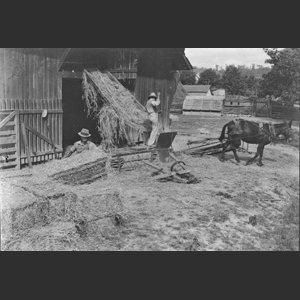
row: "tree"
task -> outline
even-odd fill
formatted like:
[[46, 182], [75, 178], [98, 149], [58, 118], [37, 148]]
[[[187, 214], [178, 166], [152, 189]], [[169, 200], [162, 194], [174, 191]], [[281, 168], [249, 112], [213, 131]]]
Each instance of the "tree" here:
[[196, 83], [196, 75], [194, 71], [184, 71], [181, 73], [181, 77], [180, 80], [183, 85], [195, 85]]
[[262, 87], [262, 95], [273, 95], [276, 97], [281, 97], [286, 104], [298, 102], [300, 98], [300, 48], [286, 48], [282, 50], [278, 50], [277, 48], [269, 49], [264, 47], [264, 51], [271, 57], [265, 62], [273, 65], [271, 71], [267, 74], [263, 76]]
[[246, 82], [245, 77], [242, 76], [239, 70], [235, 66], [231, 65], [227, 66], [224, 74], [222, 78], [221, 83], [223, 88], [226, 89], [227, 93], [231, 95], [244, 95], [247, 89], [247, 85]]
[[212, 87], [219, 88], [220, 86], [220, 75], [218, 75], [216, 71], [212, 69], [208, 69], [201, 73], [199, 82], [197, 83], [200, 84], [207, 85], [211, 85]]

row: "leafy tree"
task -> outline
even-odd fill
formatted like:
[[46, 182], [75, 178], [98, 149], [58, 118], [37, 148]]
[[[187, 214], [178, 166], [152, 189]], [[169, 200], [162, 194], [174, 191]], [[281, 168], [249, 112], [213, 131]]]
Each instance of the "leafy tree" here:
[[213, 86], [211, 87], [219, 88], [220, 86], [220, 75], [218, 75], [216, 71], [212, 69], [208, 69], [201, 73], [200, 78], [198, 84], [209, 85]]
[[281, 97], [283, 101], [287, 104], [292, 103], [299, 102], [300, 96], [300, 48], [286, 48], [282, 50], [278, 50], [277, 48], [269, 49], [264, 47], [264, 51], [271, 57], [266, 62], [273, 65], [271, 71], [267, 74], [263, 76], [262, 87], [262, 95], [273, 95], [276, 97]]
[[184, 71], [181, 73], [181, 77], [180, 80], [183, 85], [195, 85], [197, 80], [196, 79], [196, 75], [194, 71]]
[[230, 65], [231, 66], [227, 66], [224, 74], [222, 78], [221, 83], [222, 87], [226, 90], [229, 95], [245, 95], [245, 93], [247, 89], [247, 84], [245, 78], [241, 74], [237, 67]]

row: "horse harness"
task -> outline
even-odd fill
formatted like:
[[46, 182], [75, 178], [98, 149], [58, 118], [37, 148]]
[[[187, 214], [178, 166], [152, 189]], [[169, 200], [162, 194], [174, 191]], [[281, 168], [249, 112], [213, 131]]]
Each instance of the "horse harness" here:
[[[271, 143], [275, 145], [276, 136], [275, 127], [274, 129], [274, 125], [272, 122], [266, 123], [265, 123], [260, 122], [259, 125], [259, 131], [260, 133], [264, 133], [268, 135]], [[269, 127], [269, 131], [271, 132], [268, 132], [265, 130], [263, 128], [265, 124], [267, 124]]]
[[[259, 128], [259, 134], [254, 136], [249, 136], [252, 137], [259, 137], [263, 135], [261, 134], [264, 134], [263, 138], [266, 135], [268, 135], [271, 143], [275, 145], [276, 138], [276, 134], [274, 126], [275, 125], [271, 122], [267, 123], [260, 122], [258, 126]], [[233, 121], [237, 127], [239, 125], [241, 120], [237, 119]], [[271, 132], [267, 132], [264, 128], [264, 124], [265, 126], [267, 124], [269, 127], [269, 131]], [[253, 121], [252, 123], [256, 126], [257, 126]], [[238, 140], [240, 139], [235, 139]]]

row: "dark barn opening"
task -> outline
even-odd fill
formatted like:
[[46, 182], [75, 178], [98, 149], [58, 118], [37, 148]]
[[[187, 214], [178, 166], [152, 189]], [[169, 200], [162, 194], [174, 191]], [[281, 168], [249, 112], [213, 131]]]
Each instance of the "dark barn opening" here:
[[80, 140], [78, 133], [84, 128], [88, 129], [92, 135], [91, 139], [95, 144], [100, 144], [101, 138], [98, 132], [97, 127], [96, 121], [92, 117], [88, 117], [86, 107], [83, 99], [82, 98], [83, 94], [82, 85], [82, 79], [77, 79], [63, 78], [62, 92], [63, 112], [63, 146], [65, 147], [71, 145]]

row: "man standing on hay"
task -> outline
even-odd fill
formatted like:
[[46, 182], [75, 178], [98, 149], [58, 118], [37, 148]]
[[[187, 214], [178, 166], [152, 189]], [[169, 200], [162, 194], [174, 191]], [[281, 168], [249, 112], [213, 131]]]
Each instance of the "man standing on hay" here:
[[88, 139], [92, 136], [91, 135], [88, 129], [82, 129], [78, 134], [81, 138], [81, 140], [75, 143], [71, 149], [69, 150], [65, 156], [65, 158], [67, 158], [71, 156], [72, 154], [76, 153], [78, 154], [83, 152], [84, 151], [96, 151], [97, 149], [96, 145]]
[[158, 125], [158, 107], [160, 104], [160, 93], [158, 93], [158, 97], [155, 93], [151, 93], [149, 97], [148, 96], [148, 101], [146, 105], [146, 107], [148, 114], [149, 119], [152, 123], [152, 131], [148, 142], [148, 146], [153, 147], [155, 144], [159, 128]]

